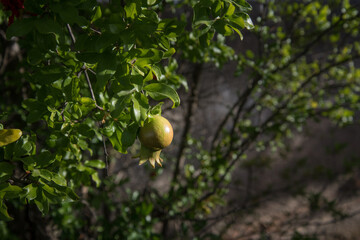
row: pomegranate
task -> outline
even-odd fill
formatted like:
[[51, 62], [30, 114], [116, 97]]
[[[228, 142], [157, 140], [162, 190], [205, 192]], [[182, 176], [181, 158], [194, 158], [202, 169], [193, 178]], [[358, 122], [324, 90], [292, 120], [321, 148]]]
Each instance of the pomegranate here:
[[149, 118], [147, 122], [141, 128], [138, 136], [141, 143], [140, 157], [140, 161], [139, 165], [149, 161], [152, 167], [155, 168], [155, 162], [161, 166], [163, 161], [160, 157], [161, 150], [171, 144], [173, 137], [173, 129], [169, 121], [165, 118], [161, 116], [157, 115]]

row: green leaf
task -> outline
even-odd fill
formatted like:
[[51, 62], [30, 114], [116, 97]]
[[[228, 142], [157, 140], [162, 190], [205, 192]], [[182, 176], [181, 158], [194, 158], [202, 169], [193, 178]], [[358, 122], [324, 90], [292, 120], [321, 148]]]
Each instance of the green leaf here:
[[[29, 170], [33, 170], [35, 167], [38, 168], [44, 168], [48, 166], [57, 160], [55, 154], [51, 154], [49, 151], [45, 151], [35, 155], [33, 155], [25, 158], [21, 158], [21, 160], [24, 164], [24, 167]], [[36, 171], [35, 175], [40, 176], [40, 173], [38, 169], [35, 169]], [[58, 146], [61, 144], [57, 145]]]
[[135, 19], [135, 17], [141, 13], [141, 3], [138, 2], [133, 0], [124, 7], [124, 8], [126, 15], [127, 18]]
[[52, 83], [58, 80], [66, 79], [70, 72], [70, 69], [63, 66], [57, 65], [51, 65], [47, 66], [43, 66], [36, 72], [31, 76], [31, 81], [44, 85]]
[[35, 99], [28, 99], [23, 102], [25, 108], [29, 111], [29, 115], [27, 117], [27, 121], [30, 123], [36, 122], [42, 118], [44, 114], [48, 112], [47, 107], [44, 103], [40, 102]]
[[78, 53], [76, 54], [76, 58], [80, 61], [88, 63], [93, 64], [97, 63], [99, 60], [99, 54], [97, 53], [86, 52], [84, 53]]
[[52, 173], [52, 181], [56, 184], [60, 186], [66, 186], [67, 184], [67, 182], [65, 178], [59, 174], [54, 173], [53, 175]]
[[[69, 187], [68, 187], [65, 185], [63, 186], [59, 184], [49, 183], [49, 186], [53, 188], [55, 190], [56, 188], [56, 193], [61, 199], [61, 201], [64, 201], [69, 202], [79, 200], [79, 198], [75, 192], [74, 191], [74, 190]], [[69, 197], [68, 198], [68, 199], [65, 198]]]
[[104, 52], [106, 53], [101, 54], [99, 60], [99, 62], [97, 68], [97, 73], [96, 77], [97, 79], [96, 83], [95, 88], [97, 92], [104, 92], [106, 86], [108, 81], [116, 71], [117, 66], [115, 54], [108, 52]]
[[164, 59], [167, 58], [171, 57], [174, 53], [175, 55], [176, 50], [174, 48], [170, 48], [169, 50], [164, 53], [163, 57]]
[[231, 3], [230, 3], [228, 8], [225, 14], [226, 16], [230, 16], [234, 14], [235, 10], [235, 6]]
[[127, 126], [122, 135], [122, 136], [121, 140], [124, 148], [127, 148], [131, 146], [135, 141], [137, 136], [137, 132], [139, 128], [138, 124], [134, 123], [132, 123]]
[[95, 13], [92, 18], [91, 23], [92, 23], [101, 18], [102, 14], [101, 7], [99, 6], [97, 6], [95, 12]]
[[27, 155], [29, 155], [34, 154], [34, 153], [36, 150], [36, 145], [31, 138], [31, 136], [27, 135], [25, 135], [19, 139], [16, 143], [10, 145], [9, 144], [5, 150], [5, 158], [8, 159], [23, 157]]
[[114, 127], [115, 131], [113, 135], [109, 137], [109, 139], [115, 150], [119, 151], [120, 152], [125, 154], [127, 149], [122, 146], [122, 140], [121, 142], [122, 135], [122, 131], [120, 127], [116, 124], [114, 124]]
[[134, 74], [130, 76], [130, 83], [134, 86], [136, 91], [141, 91], [141, 90], [143, 87], [144, 81], [146, 77], [144, 79], [144, 72], [141, 71], [138, 67], [134, 66], [133, 65], [133, 70], [132, 74]]
[[37, 189], [37, 196], [35, 200], [34, 198], [34, 201], [38, 208], [43, 214], [47, 214], [49, 210], [49, 201], [45, 194], [44, 195], [43, 189], [41, 185], [39, 185], [39, 187]]
[[243, 40], [243, 36], [239, 29], [230, 25], [229, 25], [238, 35], [240, 38], [240, 40]]
[[29, 18], [24, 18], [16, 21], [12, 24], [10, 26], [7, 30], [6, 35], [7, 39], [9, 39], [14, 36], [23, 36], [31, 32], [36, 25], [37, 21], [33, 19]]
[[152, 5], [156, 4], [159, 0], [147, 0], [147, 5], [151, 6]]
[[209, 20], [209, 8], [208, 6], [204, 6], [202, 2], [204, 1], [200, 2], [193, 7], [194, 15], [194, 22], [203, 21]]
[[15, 168], [16, 167], [6, 162], [0, 162], [0, 170], [1, 168], [0, 175], [0, 182], [3, 182], [7, 180], [12, 176], [13, 172], [13, 171]]
[[6, 221], [10, 221], [14, 219], [8, 214], [6, 205], [5, 204], [1, 198], [0, 200], [0, 220]]
[[157, 49], [152, 48], [150, 49], [135, 49], [131, 51], [131, 55], [133, 55], [136, 60], [135, 65], [141, 68], [142, 68], [149, 64], [152, 64], [160, 62], [163, 58], [163, 52]]
[[182, 34], [187, 23], [183, 21], [179, 21], [174, 19], [164, 19], [159, 23], [158, 28], [160, 29], [164, 28], [164, 34], [169, 38], [173, 38], [178, 36]]
[[[42, 192], [44, 192], [46, 197], [49, 198], [50, 202], [54, 202], [55, 203], [60, 201], [61, 200], [59, 195], [56, 191], [54, 187], [49, 186], [49, 185], [44, 183], [41, 181], [42, 184], [41, 187], [44, 191]], [[58, 197], [58, 199], [55, 198]]]
[[106, 166], [105, 167], [105, 162], [101, 160], [89, 160], [85, 161], [84, 165], [91, 167], [100, 169], [104, 169]]
[[241, 12], [247, 12], [252, 10], [252, 8], [250, 4], [244, 0], [235, 0], [237, 1], [231, 0], [227, 0], [225, 1], [233, 3], [235, 6], [239, 7]]
[[101, 183], [101, 181], [99, 177], [97, 172], [96, 172], [92, 174], [91, 173], [91, 177], [94, 182], [95, 182], [97, 187], [99, 187]]
[[34, 169], [32, 172], [32, 176], [35, 177], [40, 177], [48, 181], [51, 181], [53, 176], [53, 175], [49, 170], [43, 169]]
[[115, 129], [116, 128], [114, 122], [111, 122], [110, 124], [102, 128], [101, 131], [102, 134], [108, 137], [111, 137], [116, 132]]
[[114, 110], [111, 113], [111, 114], [114, 118], [118, 118], [124, 111], [126, 106], [130, 100], [131, 98], [131, 93], [133, 92], [130, 92], [130, 94], [125, 95], [117, 97], [116, 97], [114, 102], [115, 104]]
[[[92, 55], [92, 57], [94, 57], [93, 52], [97, 52], [98, 56], [99, 55], [98, 51], [101, 49], [98, 47], [98, 43], [100, 36], [98, 35], [88, 35], [82, 34], [84, 35], [79, 35], [76, 40], [75, 46], [76, 50], [83, 52], [87, 52], [85, 53], [81, 53], [76, 55], [79, 60], [81, 59], [81, 56], [86, 55]], [[94, 62], [88, 62], [91, 63], [96, 63]]]
[[152, 107], [151, 112], [150, 110], [151, 115], [161, 115], [162, 109], [161, 110], [163, 103], [164, 102], [161, 102], [156, 105], [157, 106]]
[[41, 50], [37, 48], [33, 48], [31, 49], [30, 49], [28, 53], [27, 60], [31, 65], [36, 65], [40, 63], [40, 62], [44, 60], [44, 54], [40, 51]]
[[150, 39], [149, 40], [148, 35], [152, 35], [156, 32], [158, 24], [157, 17], [154, 22], [154, 20], [150, 20], [147, 18], [137, 18], [133, 25], [133, 31], [135, 32], [136, 36], [138, 39], [137, 40], [141, 42], [141, 46], [146, 47], [151, 47], [152, 45], [148, 43], [152, 43], [152, 39]]
[[198, 31], [196, 31], [196, 36], [199, 37], [203, 35], [208, 32], [212, 28], [213, 24], [217, 22], [216, 20], [199, 20], [201, 21], [196, 21], [193, 26], [195, 30], [196, 29], [200, 30]]
[[0, 186], [0, 193], [3, 194], [3, 198], [6, 199], [18, 198], [19, 197], [21, 192], [23, 191], [22, 188], [18, 187], [19, 186], [12, 185], [9, 183], [1, 183]]
[[243, 17], [239, 16], [231, 16], [233, 17], [229, 17], [230, 21], [234, 24], [231, 24], [236, 28], [245, 28], [245, 23]]
[[180, 103], [180, 99], [177, 93], [174, 89], [167, 85], [160, 83], [153, 83], [144, 87], [144, 90], [148, 93], [150, 97], [157, 101], [164, 100], [162, 99], [168, 98], [172, 100], [173, 101], [173, 105], [172, 108], [178, 107]]
[[77, 138], [76, 137], [77, 141], [76, 141], [78, 146], [82, 149], [80, 150], [89, 150], [92, 156], [92, 150], [89, 148], [88, 144], [85, 139]]
[[109, 49], [109, 50], [114, 48], [115, 43], [117, 42], [120, 37], [118, 34], [113, 34], [109, 32], [106, 32], [101, 34], [95, 43], [95, 50], [100, 51], [105, 49]]
[[92, 127], [91, 127], [88, 125], [84, 123], [82, 123], [80, 124], [75, 126], [75, 128], [78, 132], [80, 134], [86, 137], [91, 139], [92, 138], [95, 136], [95, 132]]
[[132, 99], [133, 104], [132, 111], [132, 116], [135, 121], [141, 126], [146, 119], [147, 117], [147, 111], [149, 107], [147, 98], [142, 94], [138, 93], [136, 93]]
[[88, 97], [81, 97], [79, 100], [82, 105], [87, 106], [91, 106], [89, 107], [93, 108], [95, 107], [95, 103], [93, 99]]
[[37, 189], [38, 187], [33, 183], [32, 183], [28, 185], [23, 188], [25, 190], [25, 194], [24, 192], [23, 197], [25, 197], [30, 201], [36, 198], [37, 196]]
[[151, 69], [151, 70], [154, 75], [156, 79], [157, 80], [161, 78], [162, 72], [160, 68], [161, 67], [159, 67], [155, 65], [153, 65]]
[[71, 199], [76, 201], [80, 199], [78, 195], [74, 192], [74, 190], [68, 187], [66, 189], [66, 193]]
[[81, 111], [83, 115], [87, 115], [89, 112], [95, 108], [95, 101], [91, 98], [85, 97], [83, 97], [79, 99], [80, 103], [81, 103], [80, 107], [80, 111]]
[[254, 27], [253, 23], [249, 15], [245, 13], [242, 13], [241, 15], [244, 20], [245, 28], [250, 30], [251, 29], [255, 28]]
[[79, 96], [80, 89], [79, 86], [79, 81], [80, 81], [77, 77], [73, 77], [75, 78], [72, 78], [69, 84], [68, 84], [64, 87], [64, 91], [66, 98], [66, 99], [68, 102], [75, 101]]
[[166, 52], [170, 47], [170, 43], [168, 38], [164, 36], [160, 36], [158, 39], [158, 43], [160, 47], [164, 49]]
[[45, 18], [38, 19], [36, 23], [36, 28], [39, 33], [46, 34], [55, 34], [56, 38], [57, 39], [64, 34], [63, 33], [61, 26], [56, 22], [52, 19], [44, 17]]
[[58, 3], [56, 4], [52, 4], [51, 7], [52, 10], [60, 15], [61, 19], [66, 23], [68, 23], [72, 25], [76, 23], [77, 24], [80, 26], [84, 26], [88, 24], [88, 21], [83, 17], [79, 15], [79, 12], [77, 8], [73, 6], [66, 4], [62, 3]]
[[132, 109], [132, 114], [133, 118], [136, 122], [140, 122], [141, 116], [141, 111], [139, 102], [134, 98], [132, 98], [133, 105], [131, 111]]

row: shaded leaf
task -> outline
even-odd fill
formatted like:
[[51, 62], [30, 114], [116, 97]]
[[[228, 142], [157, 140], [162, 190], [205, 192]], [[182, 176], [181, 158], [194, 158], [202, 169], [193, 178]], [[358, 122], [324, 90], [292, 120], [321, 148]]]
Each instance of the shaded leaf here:
[[122, 139], [121, 140], [125, 149], [126, 146], [126, 148], [132, 145], [133, 145], [134, 142], [137, 136], [137, 131], [139, 127], [138, 124], [134, 123], [132, 123], [127, 126], [122, 135]]
[[20, 193], [22, 192], [22, 188], [21, 188], [18, 186], [12, 185], [9, 183], [1, 183], [0, 186], [0, 193], [5, 195], [3, 195], [3, 198], [6, 199], [16, 198], [19, 197]]
[[13, 165], [6, 162], [0, 162], [0, 170], [1, 168], [0, 175], [0, 182], [6, 181], [7, 180], [12, 176], [13, 172], [14, 168], [15, 170], [15, 166], [13, 166]]
[[6, 221], [10, 221], [14, 219], [8, 214], [6, 205], [5, 204], [1, 198], [0, 200], [0, 220]]
[[36, 24], [36, 21], [33, 19], [29, 19], [25, 18], [16, 21], [12, 24], [10, 26], [7, 30], [6, 35], [7, 39], [9, 39], [14, 36], [23, 36], [27, 34], [32, 31]]
[[180, 99], [177, 93], [174, 89], [167, 85], [160, 83], [153, 83], [144, 87], [144, 90], [146, 90], [150, 97], [158, 101], [167, 98], [171, 99], [173, 102], [173, 108], [179, 106], [180, 102]]
[[97, 72], [96, 76], [97, 80], [96, 83], [95, 88], [97, 92], [103, 92], [108, 81], [116, 71], [117, 66], [116, 62], [116, 58], [115, 54], [108, 52], [107, 52], [100, 55], [99, 62], [96, 70]]

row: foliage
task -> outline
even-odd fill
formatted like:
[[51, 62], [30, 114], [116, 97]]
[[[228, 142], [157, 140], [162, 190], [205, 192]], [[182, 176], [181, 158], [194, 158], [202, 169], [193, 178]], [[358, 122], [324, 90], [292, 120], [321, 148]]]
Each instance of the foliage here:
[[[235, 32], [241, 36], [240, 29], [253, 27], [247, 12], [252, 8], [244, 1], [193, 1], [170, 5], [175, 9], [187, 6], [193, 9], [194, 18], [190, 27], [185, 28], [189, 19], [184, 12], [179, 11], [181, 16], [166, 18], [161, 17], [168, 3], [159, 1], [113, 1], [109, 3], [100, 4], [93, 0], [65, 1], [42, 1], [28, 0], [24, 2], [3, 2], [5, 9], [12, 11], [6, 32], [7, 42], [13, 44], [19, 44], [25, 52], [25, 59], [16, 66], [7, 66], [3, 61], [3, 67], [8, 67], [7, 72], [0, 72], [5, 81], [1, 83], [5, 99], [1, 104], [1, 120], [7, 129], [16, 117], [16, 125], [23, 130], [24, 135], [20, 140], [1, 149], [2, 179], [1, 188], [1, 220], [13, 220], [7, 211], [7, 206], [13, 198], [20, 200], [21, 204], [35, 204], [43, 214], [50, 214], [51, 204], [63, 205], [57, 214], [69, 207], [68, 202], [80, 200], [76, 191], [80, 187], [91, 186], [93, 181], [98, 188], [101, 184], [97, 169], [107, 168], [108, 155], [106, 147], [107, 138], [114, 148], [121, 153], [127, 153], [127, 149], [134, 144], [138, 129], [149, 116], [161, 112], [161, 100], [171, 99], [173, 108], [180, 104], [179, 96], [175, 90], [186, 83], [184, 78], [176, 73], [176, 60], [173, 56], [175, 52], [179, 51], [178, 57], [184, 56], [194, 62], [203, 61], [203, 57], [208, 54], [215, 31], [228, 36]], [[138, 221], [144, 221], [144, 226], [155, 224], [146, 217], [152, 210], [153, 206], [144, 202], [133, 206], [124, 204], [124, 209], [133, 213]], [[147, 239], [151, 235], [151, 231], [142, 229]], [[19, 93], [19, 98], [13, 99], [9, 94]], [[133, 201], [137, 201], [136, 192], [131, 192]], [[127, 233], [130, 239], [135, 232]], [[104, 143], [105, 149], [104, 153], [100, 152]], [[20, 15], [22, 8], [26, 10]], [[68, 222], [72, 219], [62, 220]]]
[[[282, 149], [295, 129], [301, 129], [307, 120], [326, 117], [341, 125], [350, 124], [354, 119], [354, 112], [359, 109], [360, 72], [354, 61], [360, 57], [359, 26], [359, 11], [347, 1], [331, 1], [327, 4], [316, 1], [291, 2], [259, 1], [255, 5], [261, 9], [254, 28], [248, 13], [252, 8], [245, 0], [190, 0], [180, 1], [138, 0], [99, 2], [92, 0], [25, 0], [22, 15], [1, 11], [2, 28], [6, 30], [6, 39], [1, 40], [1, 49], [20, 46], [19, 57], [2, 60], [0, 70], [0, 92], [4, 99], [0, 104], [0, 127], [21, 129], [24, 135], [17, 141], [0, 148], [0, 163], [2, 171], [0, 177], [0, 217], [4, 221], [20, 218], [22, 212], [28, 212], [29, 224], [36, 222], [38, 210], [43, 214], [42, 221], [47, 218], [59, 233], [57, 237], [63, 239], [89, 238], [104, 239], [166, 239], [170, 236], [181, 239], [220, 239], [226, 231], [212, 232], [209, 227], [232, 214], [255, 208], [263, 193], [256, 196], [251, 195], [252, 171], [271, 166], [271, 159], [247, 157], [248, 152]], [[109, 164], [119, 162], [119, 155], [128, 153], [129, 149], [136, 147], [138, 130], [150, 116], [161, 114], [162, 108], [173, 109], [180, 105], [179, 93], [183, 87], [190, 90], [185, 126], [176, 157], [168, 157], [163, 169], [152, 170], [142, 166], [133, 171], [129, 166], [122, 172], [123, 179], [116, 174], [108, 176]], [[208, 142], [190, 137], [191, 118], [194, 113], [200, 76], [206, 66], [222, 67], [230, 61], [237, 63], [236, 77], [247, 79], [245, 85]], [[231, 173], [238, 167], [250, 174], [244, 197], [227, 212], [216, 215], [219, 206], [226, 204], [225, 197], [231, 184]], [[338, 210], [334, 201], [326, 199], [316, 193], [308, 196], [311, 210], [323, 209], [341, 218], [347, 215]], [[247, 47], [238, 53], [226, 43], [243, 38], [243, 29], [253, 29], [244, 35], [255, 37], [257, 45], [254, 49]], [[171, 175], [168, 190], [151, 185], [167, 173]], [[15, 237], [10, 225], [0, 221], [0, 236], [7, 238]], [[317, 239], [294, 232], [293, 239]], [[172, 224], [177, 224], [179, 231], [172, 231]], [[319, 200], [325, 201], [325, 207], [319, 207]], [[188, 78], [184, 77], [189, 69], [193, 72]], [[147, 177], [138, 180], [140, 171]], [[6, 19], [11, 16], [16, 17], [13, 23]]]

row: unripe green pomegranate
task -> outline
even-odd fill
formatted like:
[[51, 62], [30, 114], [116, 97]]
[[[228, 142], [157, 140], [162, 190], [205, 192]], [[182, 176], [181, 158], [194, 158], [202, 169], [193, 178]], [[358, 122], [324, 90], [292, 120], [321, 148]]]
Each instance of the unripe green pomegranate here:
[[149, 161], [152, 167], [155, 168], [155, 162], [161, 166], [163, 161], [160, 157], [161, 150], [171, 144], [173, 137], [173, 129], [170, 123], [166, 118], [157, 115], [148, 119], [144, 126], [140, 128], [139, 136], [138, 136], [141, 143], [140, 157], [140, 161], [139, 165]]

